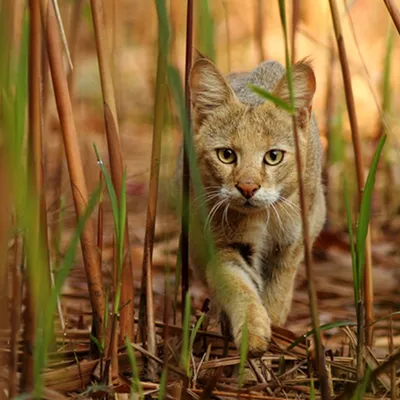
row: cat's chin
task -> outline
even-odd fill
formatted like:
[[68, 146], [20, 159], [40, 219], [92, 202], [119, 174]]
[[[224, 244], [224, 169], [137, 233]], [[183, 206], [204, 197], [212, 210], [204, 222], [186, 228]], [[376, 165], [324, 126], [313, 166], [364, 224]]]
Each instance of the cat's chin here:
[[253, 214], [258, 213], [265, 212], [265, 208], [257, 205], [252, 204], [248, 202], [246, 202], [246, 203], [238, 205], [234, 205], [232, 204], [231, 206], [234, 210], [243, 214]]

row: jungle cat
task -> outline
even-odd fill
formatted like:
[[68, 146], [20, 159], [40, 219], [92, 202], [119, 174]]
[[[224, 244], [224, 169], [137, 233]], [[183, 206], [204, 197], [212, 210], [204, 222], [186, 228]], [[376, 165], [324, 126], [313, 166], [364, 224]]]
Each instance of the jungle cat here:
[[[193, 269], [211, 290], [213, 300], [229, 319], [235, 343], [240, 346], [243, 327], [247, 320], [248, 350], [251, 355], [259, 355], [266, 352], [271, 335], [271, 324], [282, 325], [286, 320], [291, 304], [296, 271], [303, 258], [303, 244], [292, 118], [288, 112], [269, 101], [265, 101], [247, 87], [250, 82], [289, 102], [289, 92], [285, 69], [276, 61], [263, 62], [251, 72], [223, 76], [212, 61], [198, 54], [190, 73], [190, 83], [195, 148], [199, 170], [205, 193], [201, 198], [192, 199], [191, 217], [194, 222], [202, 200], [208, 214], [207, 222], [213, 233], [215, 249], [215, 264], [205, 260], [199, 241], [204, 231], [191, 222], [190, 241], [190, 256]], [[300, 61], [293, 66], [293, 83], [297, 121], [297, 130], [299, 135], [310, 238], [312, 243], [321, 230], [324, 223], [326, 211], [321, 176], [321, 162], [322, 152], [318, 129], [312, 110], [312, 101], [317, 86], [314, 73], [308, 61]]]

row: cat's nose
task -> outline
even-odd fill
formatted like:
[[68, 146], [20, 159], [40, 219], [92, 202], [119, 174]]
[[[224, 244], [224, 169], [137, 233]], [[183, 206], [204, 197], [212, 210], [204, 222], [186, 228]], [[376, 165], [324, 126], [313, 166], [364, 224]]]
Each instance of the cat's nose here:
[[243, 196], [248, 199], [252, 197], [253, 197], [256, 192], [260, 187], [261, 186], [256, 184], [250, 183], [238, 183], [236, 186], [236, 187]]

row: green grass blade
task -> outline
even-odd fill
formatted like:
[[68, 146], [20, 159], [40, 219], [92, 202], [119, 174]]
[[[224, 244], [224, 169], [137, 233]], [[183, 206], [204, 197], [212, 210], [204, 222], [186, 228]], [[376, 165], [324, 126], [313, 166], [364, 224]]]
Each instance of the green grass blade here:
[[170, 36], [170, 32], [168, 20], [168, 15], [165, 0], [155, 0], [156, 7], [158, 19], [158, 23], [159, 31], [158, 29], [159, 48], [165, 58], [168, 56], [168, 52]]
[[180, 362], [181, 367], [186, 371], [188, 378], [190, 375], [190, 360], [189, 337], [190, 313], [191, 306], [190, 301], [190, 293], [188, 292], [185, 299], [185, 311], [183, 325], [182, 340], [182, 344]]
[[395, 315], [400, 315], [400, 311], [396, 311], [377, 319], [370, 324], [370, 326], [375, 325], [377, 323], [382, 321]]
[[370, 382], [372, 371], [368, 364], [367, 364], [365, 372], [363, 379], [360, 383], [358, 383], [355, 391], [352, 397], [353, 400], [363, 400], [367, 389]]
[[315, 400], [316, 398], [315, 388], [313, 374], [311, 374], [310, 379], [311, 379], [310, 384], [310, 400]]
[[355, 245], [354, 240], [353, 230], [352, 217], [350, 202], [347, 184], [347, 180], [344, 178], [344, 191], [345, 203], [347, 219], [350, 244], [352, 263], [353, 282], [354, 292], [355, 307], [357, 310], [357, 305], [359, 301], [360, 297], [360, 288], [361, 283], [358, 276], [357, 269], [357, 257]]
[[120, 238], [118, 245], [119, 253], [118, 278], [118, 282], [121, 278], [122, 269], [123, 263], [124, 239], [125, 232], [126, 218], [126, 168], [123, 174], [122, 180], [120, 200], [119, 213], [119, 230], [120, 228], [119, 236], [119, 240]]
[[99, 354], [103, 355], [104, 353], [104, 344], [100, 342], [98, 338], [91, 334], [89, 334], [91, 340], [96, 346], [99, 352]]
[[272, 103], [290, 113], [290, 114], [294, 114], [295, 111], [293, 107], [282, 99], [260, 87], [252, 84], [247, 84], [250, 89], [261, 97], [272, 102]]
[[139, 399], [142, 400], [144, 399], [144, 394], [142, 386], [140, 381], [139, 372], [136, 359], [131, 342], [130, 342], [128, 337], [125, 337], [125, 343], [132, 370], [131, 394], [131, 398], [135, 398], [132, 395], [137, 393], [139, 395]]
[[13, 144], [13, 155], [19, 161], [22, 153], [23, 141], [25, 133], [25, 118], [21, 118], [22, 115], [25, 115], [25, 111], [27, 103], [28, 87], [28, 49], [29, 27], [27, 12], [24, 17], [22, 41], [20, 51], [17, 76], [15, 100], [14, 120], [14, 130], [12, 142]]
[[103, 175], [106, 185], [110, 200], [111, 204], [114, 221], [115, 226], [115, 230], [117, 243], [119, 242], [120, 224], [118, 202], [114, 187], [109, 173], [108, 172], [98, 151], [96, 144], [93, 144], [97, 159], [100, 167], [103, 173]]
[[213, 16], [212, 16], [208, 0], [197, 0], [197, 13], [198, 17], [197, 22], [197, 29], [198, 47], [201, 52], [205, 55], [212, 60], [215, 60], [216, 53], [215, 49], [214, 40], [214, 36], [215, 26]]
[[391, 87], [391, 69], [393, 52], [395, 37], [395, 33], [392, 25], [390, 23], [389, 27], [389, 31], [388, 38], [386, 44], [385, 56], [384, 61], [384, 66], [382, 84], [382, 99], [383, 97], [382, 110], [385, 117], [391, 111], [391, 96], [392, 92]]
[[376, 172], [384, 144], [386, 140], [386, 135], [382, 135], [380, 139], [374, 156], [371, 165], [366, 182], [361, 202], [359, 221], [356, 231], [357, 266], [358, 272], [359, 282], [362, 282], [363, 278], [363, 269], [365, 258], [365, 244], [370, 218], [372, 193], [375, 181]]
[[[350, 321], [338, 321], [336, 322], [330, 323], [319, 326], [319, 330], [324, 331], [329, 330], [335, 328], [349, 326], [354, 326], [358, 325], [354, 322]], [[302, 342], [308, 337], [313, 334], [315, 330], [313, 329], [308, 331], [303, 335], [297, 339], [288, 346], [287, 350], [290, 350], [297, 346], [298, 344]]]
[[[187, 116], [183, 93], [182, 85], [179, 73], [177, 69], [169, 65], [167, 70], [168, 76], [168, 80], [176, 107], [179, 115], [184, 137], [184, 142], [186, 146], [186, 151], [188, 156], [191, 178], [194, 190], [194, 194], [196, 198], [204, 198], [204, 191], [197, 163], [197, 159], [194, 147], [193, 138], [189, 123]], [[205, 233], [206, 239], [206, 248], [207, 258], [210, 262], [211, 265], [215, 265], [215, 250], [211, 231], [208, 226]], [[200, 218], [204, 227], [204, 222], [206, 221], [207, 213], [206, 206], [202, 203], [200, 203]]]
[[328, 149], [329, 153], [328, 155], [329, 165], [331, 165], [344, 161], [345, 149], [346, 143], [343, 135], [344, 115], [345, 107], [342, 103], [337, 106], [330, 125], [328, 140], [329, 144]]
[[193, 349], [193, 347], [195, 340], [197, 334], [203, 322], [205, 315], [206, 314], [202, 314], [196, 323], [195, 327], [194, 328], [191, 333], [190, 338], [189, 349], [189, 353], [191, 353]]
[[248, 349], [248, 322], [247, 317], [242, 328], [242, 335], [240, 349], [240, 353], [239, 374], [239, 388], [242, 388], [244, 381], [244, 377], [245, 377], [244, 373], [245, 367], [247, 361]]
[[159, 387], [159, 391], [158, 400], [164, 400], [166, 393], [166, 386], [167, 370], [165, 369], [163, 369], [160, 381]]

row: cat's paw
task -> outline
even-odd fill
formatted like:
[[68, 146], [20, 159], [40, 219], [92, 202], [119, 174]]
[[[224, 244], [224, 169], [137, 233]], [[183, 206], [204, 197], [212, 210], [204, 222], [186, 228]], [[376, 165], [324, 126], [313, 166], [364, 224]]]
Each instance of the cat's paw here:
[[[262, 355], [267, 351], [271, 335], [271, 321], [264, 307], [254, 307], [248, 311], [248, 320], [247, 335], [248, 353], [250, 356], [257, 357]], [[242, 336], [243, 328], [235, 336], [235, 342], [239, 350], [243, 338]]]

